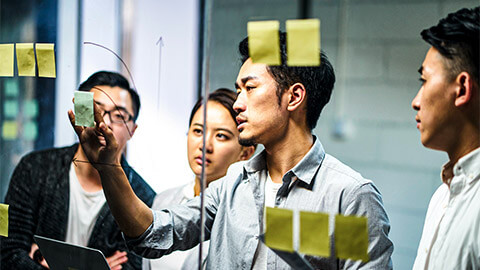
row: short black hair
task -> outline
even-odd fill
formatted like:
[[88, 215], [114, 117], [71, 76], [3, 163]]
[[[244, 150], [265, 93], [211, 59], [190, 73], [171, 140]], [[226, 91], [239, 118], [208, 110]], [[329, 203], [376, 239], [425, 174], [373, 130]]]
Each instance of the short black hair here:
[[106, 71], [100, 71], [91, 75], [87, 80], [80, 84], [78, 91], [90, 91], [94, 87], [103, 85], [113, 87], [119, 87], [128, 91], [131, 97], [132, 101], [132, 105], [134, 113], [133, 119], [134, 123], [138, 117], [141, 104], [140, 99], [138, 93], [134, 89], [130, 88], [130, 85], [127, 79], [119, 73]]
[[[220, 104], [228, 110], [235, 124], [237, 124], [236, 119], [237, 114], [233, 108], [233, 104], [235, 103], [236, 97], [236, 93], [230, 89], [224, 88], [219, 88], [214, 91], [208, 95], [208, 101], [214, 101]], [[190, 116], [189, 123], [189, 127], [192, 123], [192, 121], [195, 114], [202, 105], [203, 103], [203, 97], [201, 97], [196, 103], [192, 109]]]
[[480, 35], [480, 7], [476, 7], [471, 9], [463, 8], [454, 13], [448, 14], [446, 18], [441, 19], [438, 24], [422, 31], [421, 35], [424, 40], [440, 52], [446, 59], [445, 63], [453, 80], [460, 72], [465, 71], [469, 73], [478, 84], [479, 80], [479, 53], [480, 49], [479, 45]]
[[[271, 76], [275, 79], [277, 86], [277, 94], [280, 103], [281, 94], [291, 86], [296, 83], [302, 83], [306, 89], [307, 111], [306, 119], [308, 127], [313, 130], [316, 125], [321, 112], [325, 105], [329, 102], [335, 81], [335, 77], [334, 70], [332, 66], [324, 52], [319, 52], [321, 64], [318, 66], [287, 66], [286, 38], [286, 33], [280, 31], [279, 35], [280, 43], [281, 65], [277, 66], [267, 66], [267, 70]], [[239, 43], [239, 51], [243, 64], [249, 57], [248, 36]]]

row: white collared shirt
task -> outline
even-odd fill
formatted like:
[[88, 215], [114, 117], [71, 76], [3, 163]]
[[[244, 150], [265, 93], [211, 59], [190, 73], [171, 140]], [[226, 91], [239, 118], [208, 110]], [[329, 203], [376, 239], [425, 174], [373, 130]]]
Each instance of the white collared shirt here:
[[413, 269], [480, 269], [480, 147], [459, 159], [453, 167], [448, 163], [443, 167], [442, 174], [443, 184], [437, 189], [430, 202], [426, 217], [422, 236]]

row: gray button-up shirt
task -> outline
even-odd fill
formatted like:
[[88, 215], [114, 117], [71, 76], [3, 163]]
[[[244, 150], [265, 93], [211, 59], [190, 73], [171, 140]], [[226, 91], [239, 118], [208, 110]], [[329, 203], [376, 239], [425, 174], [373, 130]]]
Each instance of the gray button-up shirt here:
[[[306, 211], [329, 213], [332, 217], [336, 214], [366, 216], [368, 220], [369, 240], [368, 253], [371, 261], [364, 263], [360, 261], [340, 260], [335, 257], [333, 237], [334, 223], [330, 221], [331, 243], [331, 258], [304, 256], [316, 269], [392, 269], [391, 256], [394, 247], [388, 236], [390, 228], [388, 218], [383, 205], [380, 193], [371, 181], [364, 179], [361, 175], [331, 156], [325, 153], [319, 140], [315, 138], [315, 143], [303, 159], [282, 177], [284, 182], [289, 178], [294, 180], [290, 186], [286, 197], [278, 197], [276, 203], [277, 207]], [[207, 269], [252, 269], [255, 254], [259, 241], [259, 235], [263, 233], [262, 222], [263, 218], [265, 182], [260, 180], [261, 174], [266, 172], [265, 150], [247, 163], [232, 165], [225, 177], [210, 184], [205, 193], [205, 237], [210, 240], [209, 255], [207, 261]], [[161, 256], [175, 250], [183, 250], [191, 248], [198, 244], [200, 232], [200, 202], [198, 196], [185, 204], [171, 207], [160, 211], [153, 211], [154, 219], [153, 224], [137, 239], [127, 239], [127, 245], [137, 253], [143, 256], [152, 258]], [[269, 250], [267, 269], [291, 269], [282, 259]]]

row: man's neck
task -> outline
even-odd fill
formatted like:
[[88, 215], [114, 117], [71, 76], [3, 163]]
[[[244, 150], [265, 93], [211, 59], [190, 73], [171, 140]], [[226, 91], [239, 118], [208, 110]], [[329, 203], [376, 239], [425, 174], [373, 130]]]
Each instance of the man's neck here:
[[447, 151], [451, 164], [456, 164], [460, 158], [461, 158], [476, 149], [480, 147], [480, 131], [475, 128], [470, 128], [467, 126], [462, 130], [458, 130], [457, 137], [453, 139], [452, 145]]
[[283, 175], [299, 163], [312, 147], [314, 141], [311, 133], [312, 132], [300, 129], [296, 129], [296, 130], [288, 132], [278, 140], [272, 143], [264, 145], [267, 154], [266, 159], [268, 171], [273, 182], [281, 184]]

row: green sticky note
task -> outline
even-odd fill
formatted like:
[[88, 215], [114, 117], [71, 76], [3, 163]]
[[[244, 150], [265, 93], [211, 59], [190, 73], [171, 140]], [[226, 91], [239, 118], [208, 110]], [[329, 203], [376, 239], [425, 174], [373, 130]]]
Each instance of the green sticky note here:
[[37, 101], [35, 100], [28, 100], [24, 102], [23, 107], [23, 111], [24, 117], [29, 118], [35, 118], [38, 114], [38, 110], [39, 110]]
[[300, 211], [300, 242], [299, 251], [305, 254], [324, 257], [330, 257], [330, 248], [329, 225], [329, 215], [324, 213], [320, 213], [306, 212]]
[[265, 244], [269, 247], [280, 250], [285, 251], [293, 252], [293, 211], [287, 209], [266, 207], [266, 219], [265, 240]]
[[36, 46], [36, 52], [38, 68], [39, 77], [43, 77], [54, 78], [56, 77], [55, 60], [54, 48], [54, 44], [47, 44], [37, 43]]
[[93, 96], [93, 92], [75, 91], [74, 95], [74, 99], [75, 107], [74, 105], [75, 121], [75, 125], [80, 126], [94, 127], [94, 115]]
[[320, 20], [316, 19], [307, 19], [303, 20], [286, 20], [287, 40], [287, 64], [290, 66], [320, 66]]
[[19, 108], [17, 100], [6, 100], [4, 103], [4, 114], [6, 118], [16, 118], [18, 114], [19, 110]]
[[8, 97], [18, 97], [19, 93], [19, 89], [18, 82], [17, 80], [10, 80], [10, 79], [5, 81], [5, 96]]
[[34, 52], [33, 43], [17, 43], [16, 46], [17, 63], [18, 73], [19, 76], [35, 76], [35, 57]]
[[250, 57], [253, 63], [261, 63], [269, 65], [280, 65], [281, 63], [280, 51], [279, 32], [279, 21], [252, 21], [247, 24], [249, 50]]
[[13, 77], [14, 75], [14, 44], [0, 44], [0, 76]]
[[3, 139], [8, 140], [13, 140], [17, 138], [18, 128], [17, 123], [14, 121], [4, 121], [2, 127], [2, 135]]
[[24, 124], [23, 129], [23, 137], [25, 140], [32, 141], [36, 140], [36, 139], [38, 136], [38, 128], [36, 123], [34, 122], [28, 122]]
[[336, 257], [344, 259], [361, 260], [365, 262], [369, 261], [368, 250], [368, 221], [366, 217], [336, 215], [335, 220], [335, 247]]
[[8, 237], [8, 228], [9, 224], [8, 215], [8, 211], [9, 205], [3, 204], [0, 203], [0, 235], [3, 236]]

